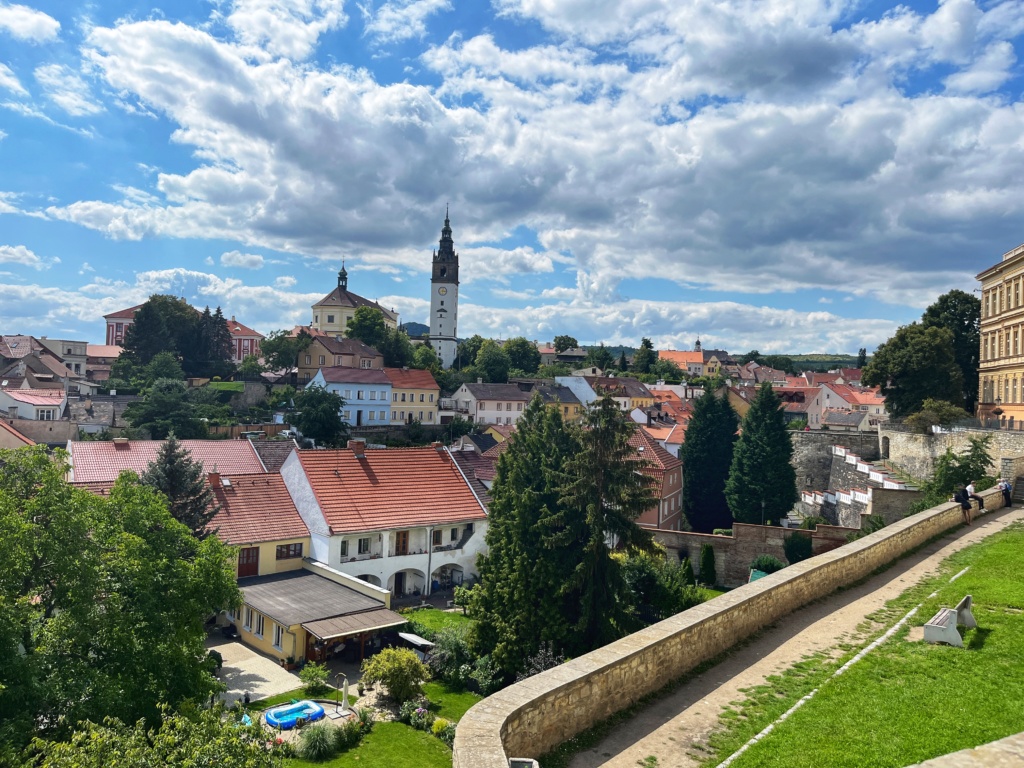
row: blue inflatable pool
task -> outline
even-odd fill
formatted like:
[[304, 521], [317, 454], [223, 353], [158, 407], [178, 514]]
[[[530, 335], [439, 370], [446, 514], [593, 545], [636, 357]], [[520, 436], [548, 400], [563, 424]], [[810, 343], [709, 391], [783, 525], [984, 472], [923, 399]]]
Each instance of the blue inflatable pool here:
[[317, 721], [325, 716], [324, 709], [318, 704], [309, 700], [303, 700], [298, 702], [280, 706], [269, 709], [265, 712], [264, 717], [268, 725], [286, 730], [293, 728], [300, 718], [308, 722]]

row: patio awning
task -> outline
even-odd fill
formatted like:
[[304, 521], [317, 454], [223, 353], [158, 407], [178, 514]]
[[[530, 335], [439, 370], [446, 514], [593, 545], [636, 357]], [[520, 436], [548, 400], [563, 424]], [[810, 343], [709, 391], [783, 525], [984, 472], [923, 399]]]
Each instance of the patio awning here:
[[327, 640], [354, 635], [387, 628], [407, 623], [407, 618], [387, 609], [381, 608], [359, 613], [351, 614], [302, 623], [301, 627], [314, 636], [321, 640]]
[[410, 633], [398, 632], [399, 637], [417, 647], [427, 649], [434, 647], [434, 643], [416, 634]]

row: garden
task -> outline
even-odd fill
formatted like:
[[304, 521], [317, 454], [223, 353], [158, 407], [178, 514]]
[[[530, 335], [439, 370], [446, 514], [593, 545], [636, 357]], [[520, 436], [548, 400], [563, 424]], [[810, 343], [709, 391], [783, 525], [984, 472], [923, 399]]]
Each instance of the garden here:
[[[715, 766], [816, 687], [817, 695], [731, 763], [734, 768], [821, 766], [904, 766], [1019, 733], [1024, 722], [1024, 702], [1019, 695], [1024, 679], [1024, 585], [1019, 576], [1024, 563], [1024, 527], [1014, 526], [946, 559], [939, 574], [912, 588], [870, 619], [889, 627], [917, 606], [917, 610], [903, 628], [836, 678], [830, 675], [858, 650], [843, 647], [837, 658], [813, 657], [751, 692], [746, 700], [724, 714], [725, 729], [710, 740], [713, 752], [705, 764]], [[921, 626], [942, 606], [953, 606], [968, 593], [973, 596], [977, 629], [960, 629], [965, 648], [923, 643]], [[951, 575], [965, 572], [951, 584]]]

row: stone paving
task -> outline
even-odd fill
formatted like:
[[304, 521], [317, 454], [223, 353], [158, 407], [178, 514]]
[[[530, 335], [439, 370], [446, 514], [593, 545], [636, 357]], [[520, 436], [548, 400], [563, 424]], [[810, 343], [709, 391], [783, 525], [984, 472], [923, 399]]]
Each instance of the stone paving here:
[[224, 640], [211, 638], [207, 643], [208, 648], [215, 649], [222, 655], [224, 664], [218, 676], [227, 686], [228, 690], [220, 697], [229, 706], [242, 698], [247, 691], [252, 701], [293, 690], [301, 686], [301, 682], [297, 674], [286, 670], [275, 660], [259, 653], [237, 641]]

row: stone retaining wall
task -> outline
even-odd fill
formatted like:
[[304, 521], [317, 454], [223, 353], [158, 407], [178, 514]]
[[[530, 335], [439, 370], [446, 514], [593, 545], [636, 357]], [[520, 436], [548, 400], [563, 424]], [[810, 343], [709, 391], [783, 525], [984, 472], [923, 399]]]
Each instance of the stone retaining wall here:
[[796, 471], [796, 481], [798, 490], [821, 490], [829, 487], [829, 478], [832, 467], [832, 447], [836, 445], [844, 446], [867, 461], [879, 459], [879, 438], [876, 432], [852, 433], [845, 433], [826, 431], [790, 432], [793, 449], [792, 463]]
[[[453, 753], [453, 768], [508, 768], [508, 757], [538, 757], [714, 657], [746, 637], [808, 603], [860, 579], [942, 533], [961, 524], [959, 505], [946, 503], [896, 522], [863, 538], [760, 579], [594, 651], [496, 693], [473, 706], [458, 724]], [[981, 494], [990, 510], [1002, 507], [1001, 493], [992, 489]]]
[[920, 434], [888, 430], [882, 424], [878, 437], [882, 455], [915, 478], [930, 479], [933, 473], [935, 460], [949, 448], [955, 453], [965, 452], [969, 447], [969, 438], [991, 436], [989, 451], [993, 461], [989, 473], [994, 474], [1002, 470], [1002, 459], [1013, 459], [1024, 456], [1024, 432], [1019, 432], [967, 429], [938, 434]]

